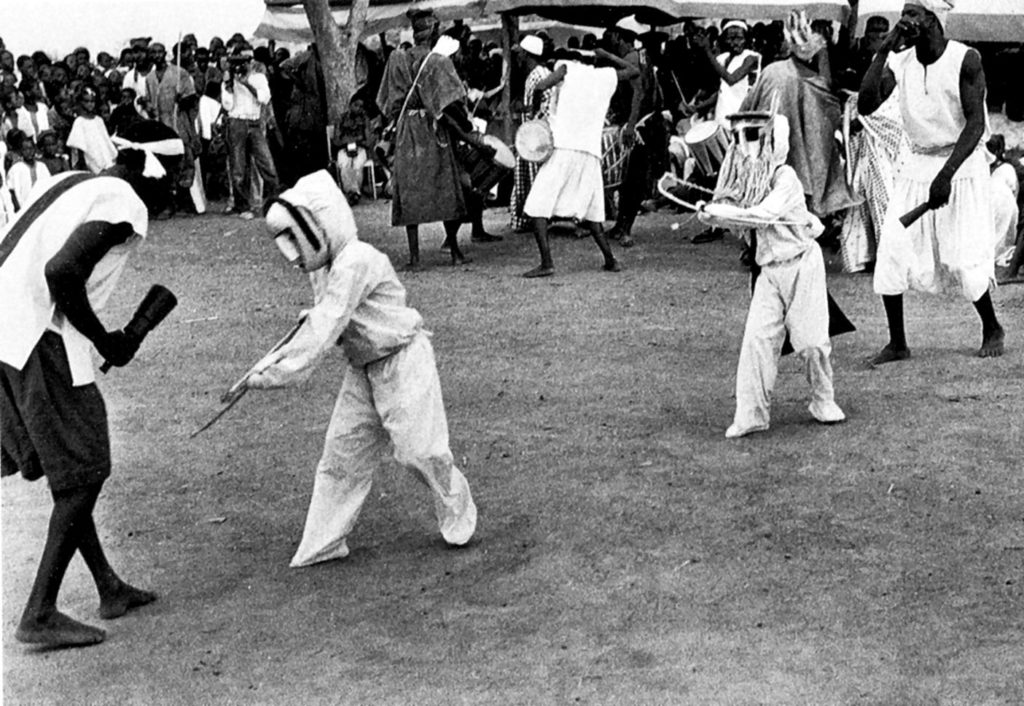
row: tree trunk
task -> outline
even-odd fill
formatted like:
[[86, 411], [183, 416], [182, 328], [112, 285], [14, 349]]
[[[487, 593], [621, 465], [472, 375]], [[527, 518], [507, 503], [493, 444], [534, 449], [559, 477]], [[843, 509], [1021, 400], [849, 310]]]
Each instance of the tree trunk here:
[[318, 50], [323, 70], [328, 110], [328, 121], [333, 125], [347, 109], [350, 97], [356, 87], [356, 61], [358, 44], [366, 23], [369, 0], [351, 0], [348, 20], [343, 27], [335, 22], [329, 7], [329, 0], [303, 0], [303, 4]]

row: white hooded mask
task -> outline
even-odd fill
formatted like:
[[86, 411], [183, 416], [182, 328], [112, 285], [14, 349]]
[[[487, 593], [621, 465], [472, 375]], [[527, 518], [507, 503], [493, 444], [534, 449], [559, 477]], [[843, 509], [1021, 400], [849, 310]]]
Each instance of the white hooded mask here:
[[352, 212], [344, 196], [327, 171], [321, 170], [298, 179], [296, 184], [271, 202], [266, 214], [266, 224], [283, 256], [310, 274], [329, 265], [349, 242], [357, 239], [357, 229]]

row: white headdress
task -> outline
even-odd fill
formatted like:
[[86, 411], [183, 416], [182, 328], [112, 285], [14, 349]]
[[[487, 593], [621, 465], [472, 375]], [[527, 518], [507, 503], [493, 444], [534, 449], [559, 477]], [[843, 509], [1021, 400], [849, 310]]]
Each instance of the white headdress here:
[[944, 30], [946, 27], [948, 14], [955, 8], [956, 0], [913, 0], [913, 4], [917, 4], [936, 15]]

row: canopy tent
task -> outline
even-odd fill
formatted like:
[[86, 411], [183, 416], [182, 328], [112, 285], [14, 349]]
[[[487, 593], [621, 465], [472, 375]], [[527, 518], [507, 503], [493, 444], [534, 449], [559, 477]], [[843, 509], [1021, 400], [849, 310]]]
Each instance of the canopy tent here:
[[[979, 42], [1024, 42], [1024, 0], [959, 0], [949, 17], [946, 35], [957, 40]], [[884, 16], [894, 23], [898, 20], [905, 4], [905, 0], [861, 0], [858, 21], [858, 34], [862, 34], [867, 18], [877, 15]]]
[[[634, 15], [639, 23], [659, 26], [675, 24], [685, 19], [733, 17], [757, 20], [783, 19], [793, 8], [805, 9], [809, 16], [816, 19], [844, 20], [849, 10], [847, 0], [718, 0], [714, 2], [685, 0], [528, 0], [370, 0], [365, 36], [372, 35], [392, 28], [408, 26], [406, 11], [413, 7], [433, 10], [440, 20], [447, 22], [460, 19], [470, 22], [491, 19], [498, 14], [537, 15], [565, 23], [592, 26], [610, 26], [623, 17]], [[300, 43], [312, 41], [312, 36], [302, 4], [296, 0], [266, 0], [266, 9], [256, 33], [257, 37]], [[347, 21], [351, 0], [331, 0], [332, 14], [341, 25]]]

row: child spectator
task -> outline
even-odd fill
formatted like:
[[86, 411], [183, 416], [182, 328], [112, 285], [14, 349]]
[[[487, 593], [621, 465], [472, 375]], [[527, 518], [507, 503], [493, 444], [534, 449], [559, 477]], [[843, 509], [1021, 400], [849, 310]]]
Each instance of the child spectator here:
[[64, 153], [63, 146], [56, 132], [52, 130], [47, 130], [39, 135], [39, 149], [41, 153], [40, 160], [46, 167], [51, 175], [55, 175], [67, 171], [71, 169], [70, 162], [66, 154]]
[[6, 175], [6, 187], [10, 190], [11, 198], [15, 212], [19, 211], [26, 202], [33, 187], [38, 181], [48, 178], [50, 174], [45, 164], [37, 160], [36, 146], [33, 140], [23, 131], [16, 129], [10, 132], [8, 136], [8, 146], [11, 152], [16, 152], [21, 158], [12, 164]]
[[114, 165], [117, 154], [117, 150], [111, 139], [103, 119], [96, 114], [96, 93], [90, 88], [84, 88], [79, 99], [79, 115], [74, 122], [66, 144], [72, 149], [72, 165], [77, 168], [84, 168], [96, 173]]
[[37, 79], [23, 79], [19, 87], [23, 104], [18, 110], [18, 127], [33, 139], [37, 143], [41, 133], [49, 129], [50, 125], [48, 117], [48, 106], [45, 101], [42, 84]]

